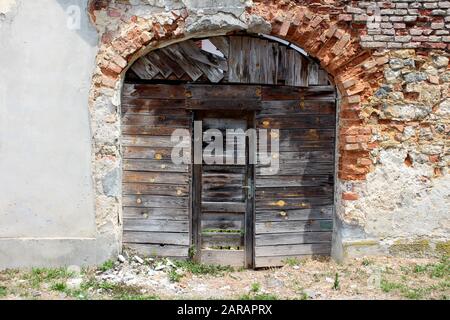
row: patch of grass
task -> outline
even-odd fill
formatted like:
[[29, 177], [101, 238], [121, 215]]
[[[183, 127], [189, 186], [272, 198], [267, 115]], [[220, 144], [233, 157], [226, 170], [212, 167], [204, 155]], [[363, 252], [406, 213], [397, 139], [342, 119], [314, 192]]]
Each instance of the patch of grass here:
[[168, 273], [169, 280], [172, 282], [179, 282], [183, 276], [184, 275], [180, 273], [176, 271], [178, 270], [173, 269], [168, 272]]
[[202, 264], [189, 260], [184, 261], [180, 260], [174, 262], [176, 267], [182, 269], [187, 272], [198, 275], [221, 275], [226, 272], [231, 272], [235, 270], [231, 267], [227, 266], [211, 265]]
[[380, 287], [382, 291], [388, 293], [394, 290], [398, 290], [403, 288], [404, 286], [403, 284], [387, 281], [386, 279], [382, 279], [380, 283]]
[[68, 288], [67, 287], [66, 283], [62, 282], [58, 282], [51, 285], [50, 289], [54, 291], [65, 292], [66, 292]]
[[7, 292], [7, 288], [2, 286], [0, 286], [0, 297], [4, 297], [8, 294]]
[[114, 261], [110, 260], [106, 261], [99, 267], [99, 269], [100, 271], [105, 272], [114, 268], [115, 264]]
[[54, 269], [40, 268], [33, 268], [30, 273], [24, 276], [29, 282], [30, 280], [31, 285], [35, 288], [39, 287], [43, 282], [49, 282], [55, 280], [67, 279], [73, 274], [67, 271], [67, 269], [63, 268]]
[[260, 284], [256, 282], [257, 283], [252, 283], [251, 287], [250, 291], [251, 289], [251, 292], [256, 293], [260, 291], [261, 287], [261, 285]]
[[160, 297], [156, 295], [124, 295], [120, 297], [120, 300], [126, 300], [143, 301], [156, 300], [160, 300]]
[[273, 294], [263, 293], [259, 293], [261, 294], [245, 294], [240, 296], [238, 300], [279, 300], [278, 296], [277, 296]]
[[420, 274], [428, 274], [432, 278], [442, 278], [450, 276], [450, 262], [448, 257], [443, 257], [439, 262], [430, 264], [421, 265], [415, 264], [412, 268], [404, 267], [400, 269], [407, 274], [411, 273]]
[[335, 277], [333, 285], [333, 290], [338, 290], [340, 289], [340, 285], [339, 274], [337, 273], [335, 273]]
[[301, 264], [298, 258], [294, 257], [288, 257], [290, 258], [286, 258], [283, 262], [284, 264], [292, 267], [295, 266], [299, 266]]
[[364, 258], [362, 262], [363, 267], [364, 266], [368, 266], [372, 264], [373, 262], [372, 260], [365, 258]]

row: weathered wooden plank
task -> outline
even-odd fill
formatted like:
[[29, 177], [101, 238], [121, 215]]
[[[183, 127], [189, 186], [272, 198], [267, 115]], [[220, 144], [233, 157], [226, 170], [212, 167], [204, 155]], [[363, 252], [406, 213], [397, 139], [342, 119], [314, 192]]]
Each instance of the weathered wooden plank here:
[[234, 267], [244, 267], [244, 250], [218, 250], [206, 249], [201, 251], [201, 262], [205, 264], [216, 265], [226, 265]]
[[309, 197], [289, 198], [284, 198], [280, 197], [276, 199], [260, 199], [256, 204], [257, 210], [275, 210], [300, 209], [315, 208], [313, 207], [332, 205], [334, 200], [332, 194], [328, 196]]
[[125, 83], [123, 90], [123, 96], [131, 98], [148, 99], [178, 99], [185, 99], [185, 89], [184, 85], [178, 85], [156, 84], [129, 84]]
[[123, 183], [122, 187], [124, 195], [150, 195], [173, 196], [179, 196], [184, 197], [189, 195], [189, 189], [188, 185], [173, 185], [169, 184], [163, 185], [164, 184], [159, 185], [155, 184], [139, 183]]
[[158, 74], [159, 70], [158, 70], [151, 65], [151, 64], [147, 63], [147, 60], [143, 57], [135, 62], [131, 67], [131, 69], [140, 79], [145, 80], [151, 80]]
[[188, 95], [191, 99], [210, 100], [219, 100], [221, 101], [225, 99], [232, 100], [261, 100], [261, 87], [259, 86], [228, 85], [193, 84], [188, 84], [186, 88]]
[[193, 99], [187, 100], [186, 108], [190, 110], [261, 110], [261, 105], [260, 101], [256, 100], [215, 100]]
[[303, 101], [297, 100], [282, 100], [280, 101], [263, 101], [261, 104], [261, 110], [257, 116], [258, 118], [264, 116], [270, 115], [275, 116], [275, 115], [296, 114], [335, 114], [336, 110], [336, 101], [325, 101], [307, 100]]
[[164, 232], [185, 233], [189, 232], [189, 221], [162, 220], [142, 219], [124, 219], [124, 231], [131, 231], [154, 232]]
[[189, 58], [205, 65], [213, 67], [227, 72], [228, 68], [227, 60], [224, 58], [213, 54], [203, 50], [196, 45], [194, 41], [189, 40], [178, 43], [182, 49], [185, 54], [189, 56]]
[[256, 257], [273, 256], [281, 256], [304, 255], [311, 255], [329, 253], [331, 252], [331, 243], [319, 243], [317, 244], [308, 244], [288, 245], [264, 246], [255, 248]]
[[189, 130], [183, 126], [166, 127], [168, 126], [138, 125], [128, 125], [124, 124], [121, 128], [122, 128], [122, 133], [126, 135], [133, 135], [164, 136], [171, 136], [176, 129], [185, 130], [183, 129]]
[[308, 221], [280, 221], [260, 222], [256, 222], [255, 228], [256, 234], [271, 233], [279, 233], [302, 232], [309, 232], [324, 231], [328, 232], [332, 230], [333, 224], [333, 220], [310, 220]]
[[202, 215], [201, 226], [202, 230], [244, 230], [244, 216], [235, 214], [234, 216], [236, 217], [217, 214], [214, 214], [212, 219], [210, 215]]
[[279, 168], [267, 166], [258, 167], [256, 170], [256, 174], [259, 176], [273, 175], [275, 174], [279, 176], [292, 176], [318, 174], [333, 174], [336, 166], [332, 163], [322, 163], [324, 162], [314, 163], [307, 162], [303, 163], [282, 164]]
[[244, 203], [232, 202], [202, 202], [202, 212], [216, 212], [216, 213], [220, 212], [237, 213], [245, 213], [246, 211], [246, 204]]
[[[121, 116], [129, 115], [133, 114], [134, 115], [138, 115], [161, 116], [172, 116], [176, 115], [183, 116], [189, 116], [188, 112], [184, 108], [184, 100], [182, 105], [180, 105], [180, 109], [168, 108], [167, 109], [162, 106], [158, 108], [153, 107], [153, 108], [137, 106], [122, 106], [122, 112]], [[171, 100], [173, 101], [177, 101], [179, 100]]]
[[335, 120], [334, 116], [324, 115], [293, 115], [289, 116], [265, 117], [257, 119], [257, 128], [278, 129], [293, 129], [320, 128], [327, 129], [323, 126], [328, 126], [330, 129], [334, 127]]
[[278, 62], [277, 73], [278, 71], [277, 78], [277, 82], [286, 80], [287, 71], [288, 67], [287, 54], [287, 47], [283, 45], [280, 45], [278, 49]]
[[136, 111], [130, 113], [146, 113], [155, 112], [154, 109], [159, 109], [170, 114], [173, 109], [178, 109], [183, 110], [185, 107], [185, 99], [165, 99], [145, 98], [131, 97], [123, 96], [122, 101], [122, 114], [128, 110]]
[[180, 245], [187, 246], [190, 244], [189, 233], [185, 233], [177, 232], [178, 233], [170, 232], [146, 232], [132, 231], [128, 231], [123, 233], [123, 242], [126, 243], [156, 244], [159, 245]]
[[229, 64], [228, 77], [228, 81], [230, 82], [241, 83], [242, 69], [243, 56], [242, 45], [242, 37], [238, 36], [230, 36], [229, 39], [230, 45], [228, 59]]
[[329, 175], [324, 175], [320, 176], [318, 174], [314, 175], [310, 175], [288, 176], [257, 176], [256, 183], [256, 188], [267, 187], [291, 187], [312, 186], [316, 186], [329, 185], [333, 183], [333, 177]]
[[123, 119], [123, 123], [130, 125], [164, 126], [179, 128], [177, 127], [189, 128], [190, 120], [187, 115], [160, 115], [162, 116], [145, 115], [125, 114], [122, 119]]
[[123, 159], [123, 169], [129, 171], [134, 171], [157, 172], [176, 172], [185, 173], [189, 172], [189, 165], [181, 164], [175, 164], [171, 161], [146, 160], [136, 159]]
[[316, 186], [314, 187], [277, 187], [259, 188], [256, 190], [256, 194], [257, 200], [263, 198], [270, 199], [282, 197], [284, 198], [307, 197], [320, 197], [328, 195], [333, 192], [333, 186]]
[[189, 202], [188, 197], [174, 196], [145, 195], [123, 195], [123, 205], [126, 206], [147, 207], [150, 208], [154, 207], [165, 208], [188, 208]]
[[279, 100], [301, 100], [299, 99], [311, 100], [324, 101], [322, 100], [331, 101], [335, 101], [335, 90], [333, 86], [313, 86], [306, 88], [295, 88], [287, 86], [262, 86], [262, 101]]
[[320, 68], [318, 64], [316, 63], [309, 63], [308, 67], [309, 79], [308, 84], [311, 85], [319, 85], [319, 70]]
[[147, 63], [148, 63], [155, 69], [159, 71], [163, 78], [167, 79], [173, 72], [172, 68], [167, 64], [165, 60], [161, 59], [161, 57], [156, 53], [158, 52], [152, 52], [148, 54], [144, 58]]
[[229, 41], [228, 37], [220, 36], [216, 37], [212, 37], [208, 39], [217, 49], [219, 51], [226, 57], [230, 56], [229, 55]]
[[290, 210], [285, 210], [281, 209], [277, 210], [265, 210], [267, 211], [258, 210], [256, 217], [256, 221], [260, 222], [273, 221], [302, 221], [314, 219], [315, 220], [327, 220], [332, 219], [333, 215], [333, 206], [324, 206], [322, 207], [318, 207], [306, 209]]
[[160, 61], [163, 61], [170, 67], [172, 71], [178, 79], [181, 79], [185, 74], [185, 72], [176, 61], [172, 60], [163, 50], [156, 50], [152, 52], [152, 54], [157, 56]]
[[123, 149], [125, 159], [145, 159], [154, 160], [152, 159], [159, 160], [171, 160], [172, 148], [151, 148], [147, 147], [129, 146], [124, 146]]
[[202, 70], [199, 69], [197, 65], [193, 64], [191, 60], [184, 56], [180, 47], [178, 43], [174, 45], [170, 46], [160, 49], [171, 59], [177, 62], [182, 69], [186, 72], [193, 81], [197, 81], [203, 74]]
[[219, 232], [212, 232], [210, 233], [202, 233], [202, 247], [206, 248], [211, 247], [244, 247], [244, 238], [241, 233]]
[[140, 219], [165, 220], [184, 221], [188, 221], [189, 217], [189, 210], [182, 208], [153, 208], [131, 207], [123, 207], [123, 219]]
[[130, 243], [125, 246], [136, 252], [143, 257], [156, 257], [154, 256], [163, 257], [186, 258], [188, 257], [189, 246], [164, 245], [139, 244]]
[[185, 184], [189, 182], [189, 175], [182, 173], [170, 173], [148, 172], [144, 172], [124, 171], [123, 176], [123, 182], [138, 183], [144, 183], [167, 184]]
[[277, 245], [298, 245], [302, 244], [325, 243], [330, 243], [332, 238], [332, 232], [301, 232], [299, 233], [286, 233], [278, 234], [280, 233], [268, 234], [259, 234], [255, 236], [256, 243], [256, 247], [270, 246]]
[[312, 150], [310, 151], [295, 152], [291, 151], [281, 152], [274, 155], [279, 159], [280, 163], [285, 163], [289, 164], [307, 162], [333, 162], [334, 156], [334, 150]]

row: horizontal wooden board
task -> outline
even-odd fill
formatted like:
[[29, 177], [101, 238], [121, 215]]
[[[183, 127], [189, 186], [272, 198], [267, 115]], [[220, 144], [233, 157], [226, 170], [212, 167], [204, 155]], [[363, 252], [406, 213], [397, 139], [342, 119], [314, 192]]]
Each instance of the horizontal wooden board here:
[[189, 172], [190, 165], [180, 164], [175, 164], [171, 161], [146, 160], [136, 159], [123, 159], [123, 169], [127, 171], [132, 171], [155, 172], [174, 172], [185, 173]]
[[332, 232], [300, 232], [296, 233], [283, 233], [263, 234], [259, 234], [255, 236], [256, 247], [270, 246], [279, 245], [297, 245], [302, 244], [325, 243], [330, 243], [332, 238]]
[[201, 263], [205, 264], [214, 265], [225, 265], [235, 267], [240, 267], [244, 266], [244, 250], [220, 250], [206, 249], [201, 251]]
[[172, 148], [157, 148], [147, 147], [127, 146], [123, 146], [124, 159], [138, 159], [161, 160], [165, 160], [172, 161]]
[[335, 114], [336, 110], [336, 101], [306, 100], [282, 100], [278, 101], [276, 100], [274, 101], [262, 101], [261, 111], [258, 113], [258, 117], [271, 115], [272, 116], [290, 114], [288, 113], [297, 114]]
[[[172, 115], [185, 116], [190, 116], [190, 112], [185, 109], [185, 105], [184, 100], [182, 105], [180, 102], [180, 108], [165, 108], [162, 103], [160, 108], [145, 106], [132, 106], [128, 105], [122, 106], [122, 114], [121, 112], [122, 117], [126, 115], [135, 115], [158, 116], [168, 116]], [[172, 99], [167, 101], [173, 101]], [[175, 101], [180, 101], [179, 99]], [[155, 100], [150, 100], [153, 101]]]
[[333, 177], [329, 175], [300, 175], [296, 176], [257, 176], [256, 181], [256, 188], [265, 187], [292, 187], [296, 186], [300, 187], [305, 186], [324, 186], [329, 185], [333, 183]]
[[123, 89], [123, 96], [129, 97], [133, 97], [151, 99], [185, 99], [185, 85], [159, 84], [131, 84], [125, 83]]
[[307, 244], [287, 245], [265, 246], [255, 248], [255, 257], [274, 256], [311, 255], [329, 253], [331, 252], [331, 243], [319, 243], [317, 244]]
[[125, 246], [136, 252], [143, 257], [163, 257], [184, 258], [188, 258], [189, 246], [167, 245], [138, 244], [129, 243]]
[[233, 100], [261, 100], [261, 86], [254, 86], [226, 85], [208, 85], [196, 84], [190, 85], [188, 84], [186, 88], [188, 95], [189, 99], [214, 100], [223, 100], [225, 96], [227, 100]]
[[228, 202], [202, 202], [202, 212], [212, 212], [217, 213], [221, 212], [236, 213], [242, 213], [246, 212], [246, 203]]
[[277, 210], [268, 210], [264, 211], [260, 210], [256, 213], [256, 221], [260, 222], [273, 221], [302, 221], [314, 219], [315, 220], [328, 220], [332, 219], [333, 215], [333, 206], [324, 206], [308, 209], [303, 209], [285, 210], [281, 209]]
[[147, 136], [145, 135], [154, 136], [170, 136], [174, 134], [175, 130], [186, 130], [186, 127], [182, 126], [169, 127], [165, 126], [143, 125], [129, 125], [125, 124], [121, 126], [122, 134], [127, 135], [142, 135]]
[[336, 101], [335, 90], [333, 86], [316, 86], [305, 88], [297, 88], [289, 86], [262, 86], [262, 101], [281, 100], [301, 100], [299, 99], [322, 101]]
[[306, 115], [302, 116], [294, 115], [289, 116], [279, 116], [268, 118], [270, 117], [262, 117], [257, 120], [257, 128], [260, 129], [308, 129], [310, 128], [315, 129], [320, 128], [327, 129], [331, 129], [335, 127], [335, 123], [336, 121], [334, 116], [326, 115]]
[[219, 247], [217, 246], [223, 247], [228, 246], [235, 247], [239, 247], [244, 246], [244, 238], [243, 234], [239, 233], [221, 232], [215, 232], [211, 233], [202, 233], [201, 237], [202, 241], [202, 248], [213, 247]]
[[193, 99], [188, 99], [186, 104], [186, 108], [190, 110], [261, 110], [261, 105], [260, 101], [256, 100], [240, 100], [242, 99], [236, 100], [215, 100]]
[[123, 182], [136, 183], [144, 183], [167, 184], [185, 184], [189, 182], [189, 175], [182, 173], [170, 173], [148, 172], [124, 171], [123, 176]]
[[285, 221], [263, 222], [257, 222], [255, 226], [256, 234], [271, 233], [279, 233], [302, 232], [325, 231], [331, 231], [333, 226], [333, 220], [309, 220], [307, 221]]
[[317, 162], [318, 163], [310, 162], [305, 163], [299, 163], [297, 164], [293, 163], [289, 164], [283, 163], [278, 166], [280, 167], [272, 166], [258, 166], [256, 169], [256, 174], [259, 176], [268, 176], [272, 175], [283, 176], [293, 176], [306, 175], [319, 174], [324, 175], [333, 174], [335, 167], [333, 163]]
[[165, 220], [188, 221], [189, 217], [189, 210], [181, 208], [154, 208], [132, 207], [123, 207], [123, 219], [138, 219]]
[[122, 123], [125, 125], [137, 125], [156, 126], [160, 126], [171, 127], [175, 129], [180, 128], [189, 128], [190, 122], [191, 120], [189, 116], [183, 115], [173, 115], [155, 116], [151, 115], [129, 114], [125, 114], [122, 118]]
[[123, 206], [147, 207], [152, 208], [152, 207], [165, 208], [188, 208], [189, 204], [189, 198], [185, 196], [186, 197], [176, 196], [170, 196], [148, 195], [123, 195]]
[[276, 199], [280, 197], [285, 198], [313, 197], [321, 197], [326, 196], [333, 192], [333, 188], [330, 186], [320, 186], [318, 187], [285, 187], [269, 188], [271, 187], [263, 188], [258, 188], [256, 191], [256, 199]]
[[202, 230], [244, 230], [244, 214], [220, 213], [208, 213], [206, 214], [202, 214], [201, 218], [201, 222]]
[[187, 221], [162, 220], [141, 219], [124, 219], [124, 231], [131, 231], [154, 232], [175, 232], [185, 233], [189, 232], [189, 222]]
[[324, 196], [310, 197], [284, 198], [280, 197], [271, 199], [259, 199], [256, 203], [256, 210], [268, 210], [281, 209], [285, 210], [290, 209], [304, 209], [324, 206], [333, 204], [334, 200], [332, 194]]
[[184, 97], [180, 99], [154, 99], [142, 97], [138, 96], [132, 97], [123, 96], [122, 101], [122, 114], [126, 113], [130, 110], [130, 113], [152, 113], [156, 110], [160, 110], [166, 114], [172, 110], [177, 110], [176, 112], [180, 112], [178, 110], [183, 110], [186, 106], [186, 100]]
[[187, 185], [156, 184], [141, 183], [123, 183], [122, 187], [124, 195], [149, 195], [170, 196], [185, 197], [189, 196], [189, 186]]
[[185, 233], [177, 232], [176, 233], [170, 232], [144, 232], [128, 231], [123, 233], [123, 242], [126, 243], [156, 244], [161, 244], [168, 245], [166, 244], [175, 245], [180, 245], [189, 246], [190, 240], [189, 233]]

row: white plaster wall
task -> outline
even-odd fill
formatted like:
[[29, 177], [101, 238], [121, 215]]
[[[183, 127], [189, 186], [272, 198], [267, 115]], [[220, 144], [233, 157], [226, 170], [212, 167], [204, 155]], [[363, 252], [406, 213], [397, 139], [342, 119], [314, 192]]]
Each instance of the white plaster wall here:
[[[20, 259], [15, 262], [8, 261], [9, 265], [26, 265], [27, 254], [11, 255], [12, 251], [23, 247], [23, 241], [32, 238], [35, 244], [37, 240], [54, 241], [93, 239], [96, 233], [91, 165], [91, 139], [88, 106], [88, 96], [97, 48], [97, 33], [88, 20], [85, 0], [0, 0], [0, 221], [0, 267], [6, 264], [6, 259]], [[45, 253], [45, 262], [61, 259], [61, 254], [69, 256], [70, 252], [61, 253], [57, 251]], [[81, 13], [80, 28], [68, 28], [68, 24], [74, 26], [71, 12], [76, 12], [78, 7]], [[32, 255], [36, 264], [41, 264], [40, 257], [44, 257], [45, 245], [32, 250], [42, 250], [42, 254], [34, 251]], [[21, 246], [15, 246], [13, 239], [21, 239]]]

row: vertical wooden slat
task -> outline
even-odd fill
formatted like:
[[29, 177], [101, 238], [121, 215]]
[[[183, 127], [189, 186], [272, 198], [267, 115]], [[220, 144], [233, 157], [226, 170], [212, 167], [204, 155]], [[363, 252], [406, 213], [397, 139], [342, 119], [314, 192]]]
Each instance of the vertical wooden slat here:
[[230, 44], [229, 57], [228, 55], [229, 62], [228, 79], [231, 83], [235, 82], [237, 83], [241, 82], [242, 54], [242, 37], [236, 36], [230, 36]]

